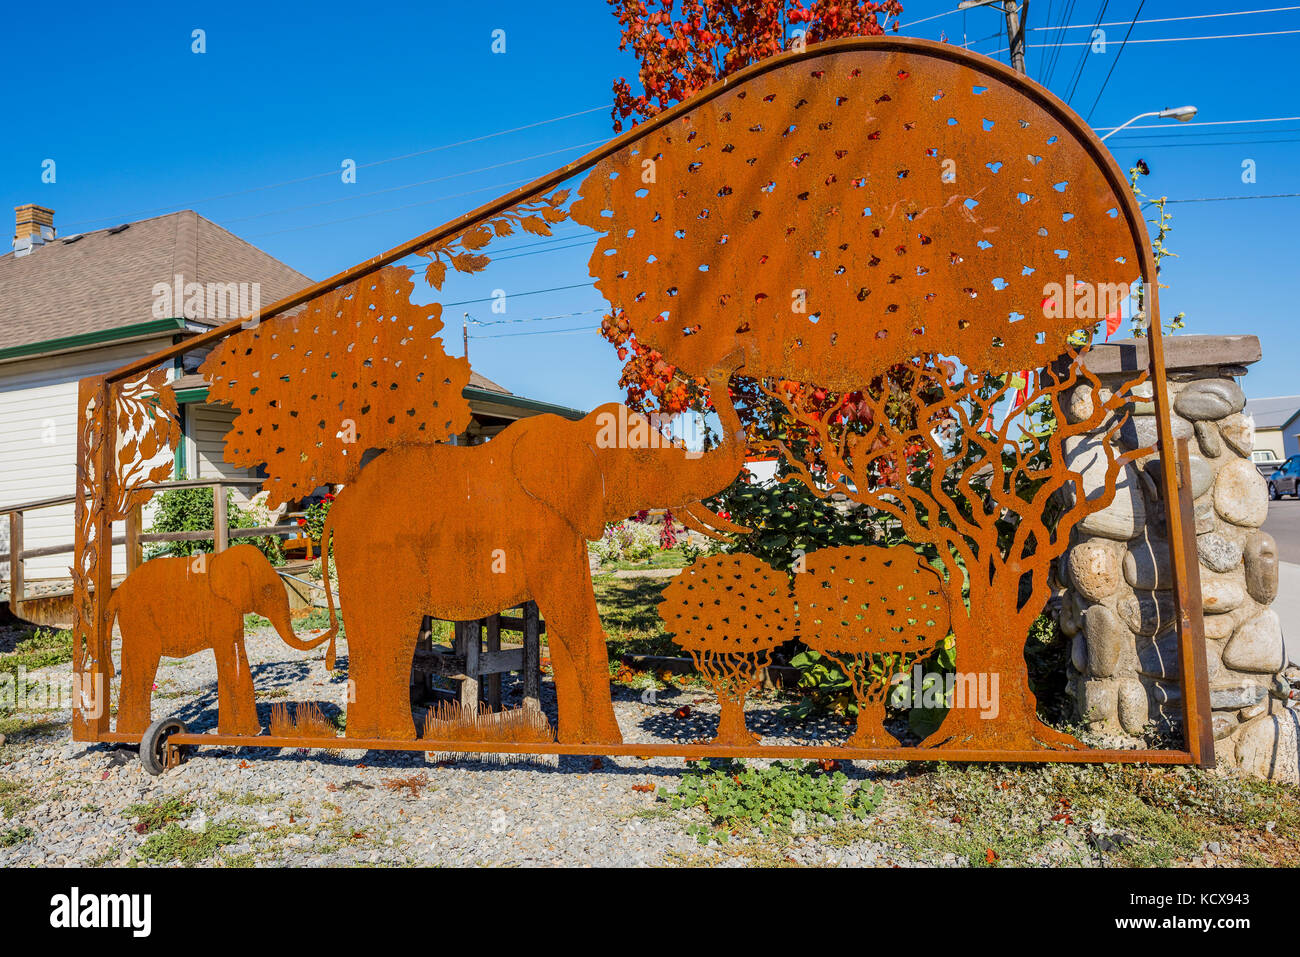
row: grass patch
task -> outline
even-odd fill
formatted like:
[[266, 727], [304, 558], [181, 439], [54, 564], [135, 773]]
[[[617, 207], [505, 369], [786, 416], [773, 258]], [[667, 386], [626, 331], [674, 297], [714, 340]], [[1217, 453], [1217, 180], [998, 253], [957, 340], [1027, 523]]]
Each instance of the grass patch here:
[[0, 715], [0, 735], [4, 736], [7, 745], [15, 744], [66, 729], [67, 723], [53, 720], [47, 717], [20, 717]]
[[823, 772], [817, 762], [773, 762], [769, 767], [750, 767], [743, 761], [699, 761], [689, 765], [675, 792], [660, 797], [674, 811], [701, 809], [708, 820], [707, 824], [689, 823], [686, 830], [704, 846], [714, 841], [727, 843], [732, 836], [795, 834], [816, 831], [837, 822], [866, 819], [879, 805], [885, 794], [880, 784], [866, 783], [854, 789], [847, 789], [848, 778], [841, 771]]
[[34, 835], [33, 829], [24, 825], [20, 825], [6, 830], [0, 830], [0, 848], [6, 848], [15, 846], [25, 841]]
[[1262, 859], [1291, 863], [1300, 847], [1300, 793], [1283, 786], [1188, 768], [1132, 765], [953, 766], [941, 764], [931, 769], [913, 769], [902, 792], [910, 804], [909, 811], [878, 838], [902, 844], [922, 861], [953, 854], [973, 865], [1089, 865], [1165, 867], [1184, 863], [1210, 841], [1218, 841], [1234, 863]]
[[594, 588], [602, 624], [608, 637], [609, 656], [613, 659], [625, 654], [676, 656], [682, 653], [664, 630], [656, 609], [668, 580], [643, 578], [623, 579], [604, 576], [594, 579]]
[[239, 792], [231, 790], [217, 791], [213, 798], [213, 803], [218, 807], [231, 805], [247, 807], [270, 805], [280, 804], [285, 796], [281, 793], [265, 794], [253, 792]]
[[646, 559], [637, 561], [625, 560], [619, 560], [601, 564], [598, 574], [603, 574], [618, 570], [635, 570], [677, 568], [683, 568], [687, 562], [680, 549], [675, 547], [670, 549], [656, 550]]
[[0, 779], [0, 814], [9, 819], [14, 819], [22, 812], [36, 803], [34, 799], [27, 793], [27, 785], [20, 781], [9, 779]]
[[39, 669], [70, 662], [73, 656], [71, 630], [55, 631], [38, 627], [31, 637], [18, 642], [10, 653], [0, 654], [0, 673], [9, 673], [16, 681], [19, 666], [29, 672]]
[[178, 798], [171, 798], [152, 804], [134, 804], [124, 810], [124, 815], [135, 820], [134, 830], [141, 834], [152, 832], [190, 816], [197, 807], [196, 803], [184, 801]]
[[238, 843], [250, 832], [247, 826], [237, 822], [227, 822], [219, 824], [208, 823], [200, 831], [192, 831], [174, 823], [168, 824], [164, 829], [150, 834], [137, 854], [139, 860], [162, 864], [177, 862], [184, 864], [197, 864], [211, 859], [221, 847]]

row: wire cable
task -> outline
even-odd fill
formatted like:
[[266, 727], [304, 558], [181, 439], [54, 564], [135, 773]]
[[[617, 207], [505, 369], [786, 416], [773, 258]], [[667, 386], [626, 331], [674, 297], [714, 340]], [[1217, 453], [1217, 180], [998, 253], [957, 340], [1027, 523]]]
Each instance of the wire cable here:
[[[1136, 20], [1137, 24], [1146, 24], [1195, 20], [1209, 18], [1293, 11], [1300, 10], [1300, 6], [1282, 7], [1243, 11], [1234, 11], [1206, 14]], [[1097, 24], [1099, 26], [1125, 26], [1124, 20]], [[1031, 27], [1031, 31], [1044, 31], [1056, 28], [1046, 27]], [[1081, 29], [1085, 24], [1078, 24], [1065, 27], [1065, 29]]]
[[1145, 0], [1140, 0], [1139, 4], [1133, 18], [1130, 22], [1126, 33], [1118, 51], [1113, 59], [1109, 70], [1085, 119], [1085, 123], [1090, 119], [1098, 104], [1116, 68], [1130, 37], [1139, 16], [1145, 4]]
[[[126, 213], [66, 223], [64, 227], [99, 222], [117, 222], [130, 221], [137, 217], [184, 208], [191, 208], [197, 205], [301, 183], [339, 174], [338, 168], [302, 177], [211, 196], [183, 203]], [[357, 169], [363, 169], [455, 148], [597, 112], [608, 111], [607, 104], [523, 125], [400, 155], [383, 158], [358, 165]]]

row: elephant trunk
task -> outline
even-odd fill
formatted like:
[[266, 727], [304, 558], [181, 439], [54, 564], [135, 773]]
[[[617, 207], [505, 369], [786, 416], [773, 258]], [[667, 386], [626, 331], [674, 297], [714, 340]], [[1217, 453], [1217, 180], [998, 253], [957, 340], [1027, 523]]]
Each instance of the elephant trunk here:
[[274, 584], [278, 594], [270, 596], [261, 608], [256, 609], [257, 613], [269, 620], [279, 636], [290, 647], [299, 651], [311, 651], [334, 637], [328, 632], [315, 638], [305, 641], [298, 638], [293, 629], [287, 599], [284, 592], [284, 588], [276, 575]]
[[732, 368], [724, 366], [714, 370], [707, 377], [712, 404], [720, 419], [722, 434], [718, 444], [704, 453], [685, 453], [686, 459], [673, 470], [664, 505], [676, 511], [719, 492], [731, 484], [743, 469], [747, 447], [745, 432], [730, 396], [729, 384]]

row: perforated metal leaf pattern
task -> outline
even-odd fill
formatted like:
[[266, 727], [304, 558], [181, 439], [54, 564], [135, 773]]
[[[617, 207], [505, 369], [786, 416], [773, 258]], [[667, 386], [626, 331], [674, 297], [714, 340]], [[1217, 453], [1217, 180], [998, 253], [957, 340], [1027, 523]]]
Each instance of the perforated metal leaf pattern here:
[[666, 629], [674, 634], [674, 642], [687, 649], [701, 649], [719, 653], [760, 651], [769, 649], [794, 637], [794, 604], [789, 592], [788, 575], [749, 555], [739, 553], [701, 558], [685, 568], [664, 590], [659, 612]]
[[253, 467], [266, 462], [270, 476], [265, 485], [272, 505], [308, 494], [321, 484], [350, 481], [359, 468], [366, 449], [433, 444], [465, 429], [471, 413], [462, 393], [471, 372], [465, 359], [446, 356], [438, 334], [443, 327], [440, 304], [412, 305], [412, 270], [390, 266], [371, 276], [318, 297], [296, 314], [279, 316], [230, 337], [210, 354], [199, 370], [211, 381], [210, 399], [229, 403], [240, 411], [227, 438], [225, 456], [234, 465]]
[[949, 632], [949, 610], [940, 576], [929, 566], [921, 562], [910, 547], [891, 548], [846, 546], [820, 549], [805, 556], [806, 570], [794, 576], [794, 589], [799, 611], [801, 640], [813, 647], [827, 652], [868, 653], [903, 651], [937, 645]]
[[997, 78], [919, 51], [856, 50], [831, 53], [755, 77], [601, 162], [583, 181], [572, 218], [603, 233], [588, 264], [607, 300], [627, 315], [637, 336], [689, 374], [702, 375], [739, 343], [746, 349], [748, 374], [761, 372], [842, 390], [855, 387], [890, 365], [924, 352], [955, 354], [973, 369], [1002, 370], [1040, 366], [1059, 354], [1066, 334], [1101, 317], [1070, 315], [1074, 303], [1056, 303], [1059, 318], [1044, 317], [1047, 285], [1128, 283], [1138, 276], [1138, 257], [1118, 200], [1100, 167], [1050, 111]]

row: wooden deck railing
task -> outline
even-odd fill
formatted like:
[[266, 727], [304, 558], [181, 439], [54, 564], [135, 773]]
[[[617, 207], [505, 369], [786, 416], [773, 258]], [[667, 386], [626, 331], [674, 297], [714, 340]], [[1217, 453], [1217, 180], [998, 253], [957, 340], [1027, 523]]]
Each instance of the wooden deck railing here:
[[[145, 486], [156, 492], [184, 488], [212, 488], [214, 496], [214, 528], [210, 530], [156, 533], [144, 533], [143, 528], [143, 506], [138, 506], [126, 516], [124, 535], [112, 537], [112, 546], [126, 545], [126, 565], [128, 574], [143, 563], [143, 546], [148, 543], [190, 541], [213, 541], [215, 552], [224, 551], [229, 545], [231, 534], [227, 513], [228, 489], [233, 488], [252, 488], [262, 485], [262, 479], [199, 479], [155, 483]], [[9, 527], [8, 551], [0, 554], [0, 562], [9, 566], [9, 608], [17, 615], [19, 603], [37, 598], [65, 597], [72, 594], [71, 588], [30, 595], [26, 593], [26, 562], [32, 559], [73, 552], [76, 546], [72, 543], [24, 549], [24, 517], [29, 512], [75, 504], [75, 495], [67, 495], [0, 507], [0, 516], [7, 514]], [[236, 529], [237, 537], [297, 536], [302, 532], [297, 525], [275, 525]]]

